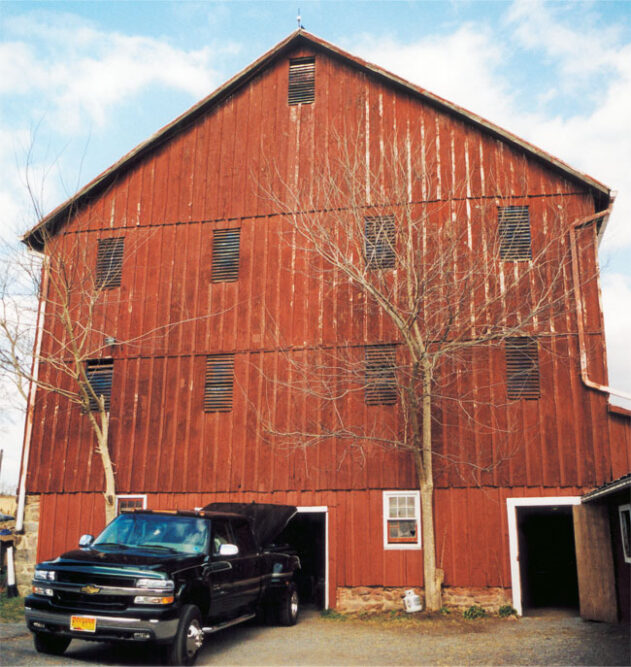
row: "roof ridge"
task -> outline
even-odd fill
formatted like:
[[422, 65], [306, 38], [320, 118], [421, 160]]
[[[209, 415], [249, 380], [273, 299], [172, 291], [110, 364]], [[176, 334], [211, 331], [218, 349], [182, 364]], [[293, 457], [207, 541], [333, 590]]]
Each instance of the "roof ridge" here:
[[280, 55], [294, 44], [302, 41], [310, 43], [334, 56], [420, 96], [430, 103], [520, 148], [536, 158], [548, 163], [571, 178], [579, 181], [608, 198], [611, 190], [599, 181], [573, 168], [566, 163], [523, 139], [478, 115], [380, 67], [351, 54], [302, 28], [298, 28], [212, 92], [131, 150], [85, 185], [72, 196], [39, 220], [37, 224], [22, 236], [22, 242], [40, 251], [44, 246], [43, 237], [39, 230], [46, 227], [52, 227], [51, 233], [55, 232], [54, 226], [77, 205], [81, 203], [88, 195], [115, 174], [186, 126], [187, 121], [192, 121], [212, 104], [249, 81], [257, 72]]

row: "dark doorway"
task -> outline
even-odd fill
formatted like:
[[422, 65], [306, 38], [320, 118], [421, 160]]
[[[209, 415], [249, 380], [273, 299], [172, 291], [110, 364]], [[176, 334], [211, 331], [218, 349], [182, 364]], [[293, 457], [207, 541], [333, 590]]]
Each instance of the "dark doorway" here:
[[283, 532], [279, 540], [290, 545], [298, 553], [301, 563], [301, 570], [297, 577], [298, 592], [302, 603], [312, 605], [319, 609], [325, 609], [326, 573], [326, 512], [300, 512], [292, 519]]
[[525, 614], [538, 610], [547, 609], [567, 610], [577, 614], [579, 609], [578, 586], [572, 514], [572, 507], [567, 505], [555, 506], [519, 507], [517, 511], [520, 571], [523, 609]]

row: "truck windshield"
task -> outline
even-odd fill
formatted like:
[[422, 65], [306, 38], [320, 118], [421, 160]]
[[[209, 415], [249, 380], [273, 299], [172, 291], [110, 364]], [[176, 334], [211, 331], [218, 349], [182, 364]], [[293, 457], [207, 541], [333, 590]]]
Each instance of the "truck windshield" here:
[[204, 552], [207, 548], [209, 533], [209, 525], [207, 521], [195, 517], [152, 514], [130, 513], [120, 515], [112, 522], [104, 530], [94, 541], [93, 546], [109, 550], [132, 548], [160, 552], [187, 553], [194, 554]]

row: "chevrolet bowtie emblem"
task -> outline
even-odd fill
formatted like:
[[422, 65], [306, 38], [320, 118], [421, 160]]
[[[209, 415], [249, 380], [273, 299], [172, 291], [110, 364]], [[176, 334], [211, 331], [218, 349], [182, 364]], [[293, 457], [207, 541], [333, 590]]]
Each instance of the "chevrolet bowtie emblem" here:
[[80, 588], [81, 592], [89, 594], [94, 594], [98, 593], [101, 589], [100, 587], [92, 585], [93, 584], [89, 584], [85, 586], [84, 585], [81, 589]]

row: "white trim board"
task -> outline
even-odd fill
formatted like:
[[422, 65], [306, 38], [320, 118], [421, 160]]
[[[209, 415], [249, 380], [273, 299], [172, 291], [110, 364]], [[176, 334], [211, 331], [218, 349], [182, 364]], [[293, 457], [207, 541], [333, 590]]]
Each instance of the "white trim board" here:
[[509, 545], [509, 555], [511, 575], [512, 597], [512, 605], [520, 617], [523, 614], [519, 556], [519, 546], [517, 520], [517, 507], [572, 505], [580, 505], [580, 496], [551, 496], [549, 497], [537, 497], [507, 498], [507, 510]]

